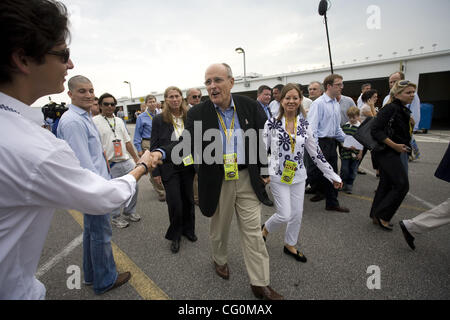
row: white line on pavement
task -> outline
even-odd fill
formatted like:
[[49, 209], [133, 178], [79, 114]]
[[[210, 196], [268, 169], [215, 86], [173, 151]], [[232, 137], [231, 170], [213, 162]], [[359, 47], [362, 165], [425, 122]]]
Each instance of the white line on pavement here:
[[72, 241], [59, 253], [40, 267], [37, 272], [36, 274], [36, 278], [40, 278], [41, 277], [46, 273], [54, 266], [67, 256], [77, 247], [82, 243], [83, 239], [83, 234], [80, 234], [79, 236]]

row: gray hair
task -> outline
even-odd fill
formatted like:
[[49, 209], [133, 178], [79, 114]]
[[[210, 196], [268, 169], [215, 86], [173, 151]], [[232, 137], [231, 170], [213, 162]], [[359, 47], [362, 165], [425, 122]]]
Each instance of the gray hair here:
[[226, 68], [228, 77], [231, 78], [233, 78], [233, 75], [231, 67], [227, 64], [226, 63], [222, 63], [222, 65]]
[[311, 81], [309, 85], [315, 84], [319, 84], [320, 88], [320, 89], [323, 93], [325, 91], [324, 86], [321, 82], [317, 81]]
[[186, 92], [186, 98], [189, 96], [191, 91], [195, 90], [200, 92], [200, 94], [202, 94], [201, 90], [198, 88], [189, 88]]
[[86, 77], [81, 75], [77, 75], [69, 79], [68, 84], [69, 91], [73, 91], [76, 87], [77, 84], [82, 83], [88, 83], [92, 84], [92, 82]]

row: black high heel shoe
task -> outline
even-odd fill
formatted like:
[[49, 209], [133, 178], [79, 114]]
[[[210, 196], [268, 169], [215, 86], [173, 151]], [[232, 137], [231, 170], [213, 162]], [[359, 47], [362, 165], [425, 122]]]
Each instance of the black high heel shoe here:
[[387, 226], [383, 224], [382, 223], [380, 218], [376, 218], [379, 226], [384, 230], [387, 231], [393, 231], [393, 229], [389, 224], [389, 222]]
[[284, 253], [288, 255], [293, 256], [296, 260], [304, 263], [307, 262], [307, 259], [300, 251], [296, 250], [297, 252], [296, 254], [292, 253], [289, 249], [287, 249], [285, 245], [283, 250], [284, 252]]

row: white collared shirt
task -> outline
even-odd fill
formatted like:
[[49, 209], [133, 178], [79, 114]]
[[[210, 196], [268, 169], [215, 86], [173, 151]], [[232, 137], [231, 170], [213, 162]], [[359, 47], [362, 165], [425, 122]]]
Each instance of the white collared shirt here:
[[0, 139], [0, 299], [45, 299], [45, 287], [35, 276], [41, 254], [55, 208], [68, 209], [75, 209], [92, 214], [110, 212], [131, 199], [135, 192], [136, 184], [135, 178], [128, 175], [109, 181], [87, 170], [80, 167], [80, 163], [66, 142], [57, 138], [48, 130], [41, 127], [34, 121], [29, 119], [30, 107], [19, 101], [0, 92], [0, 135], [8, 139]]
[[[122, 119], [118, 117], [114, 116], [113, 118], [107, 118], [102, 115], [98, 115], [92, 118], [92, 119], [97, 128], [99, 132], [103, 148], [106, 154], [108, 161], [113, 162], [121, 162], [129, 160], [131, 158], [126, 148], [126, 143], [132, 141], [125, 127], [125, 125]], [[113, 140], [118, 140], [116, 139], [120, 140], [122, 151], [122, 156], [118, 157], [115, 156]]]
[[341, 182], [341, 178], [334, 172], [332, 167], [326, 160], [317, 142], [313, 137], [313, 133], [307, 120], [306, 121], [301, 114], [297, 116], [296, 140], [293, 154], [291, 148], [289, 134], [285, 128], [285, 116], [280, 120], [273, 118], [266, 121], [264, 128], [263, 139], [267, 150], [271, 150], [268, 167], [270, 177], [273, 182], [281, 183], [281, 178], [284, 168], [285, 161], [289, 160], [297, 163], [297, 169], [292, 183], [298, 183], [306, 180], [307, 174], [303, 160], [304, 158], [305, 147], [316, 166], [322, 171], [324, 175], [330, 182], [335, 181]]

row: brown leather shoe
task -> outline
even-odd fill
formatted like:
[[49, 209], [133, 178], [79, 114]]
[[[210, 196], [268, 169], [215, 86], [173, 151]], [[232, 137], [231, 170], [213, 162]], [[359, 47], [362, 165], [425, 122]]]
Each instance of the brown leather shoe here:
[[343, 212], [347, 213], [351, 211], [348, 208], [339, 206], [334, 206], [336, 207], [326, 207], [325, 209], [328, 211], [332, 211]]
[[226, 264], [222, 266], [219, 265], [214, 261], [215, 270], [218, 275], [222, 278], [226, 280], [230, 279], [229, 278], [229, 269], [227, 264]]
[[267, 286], [263, 287], [264, 286], [255, 286], [251, 285], [251, 287], [252, 291], [256, 298], [266, 300], [284, 300], [284, 297], [273, 290], [271, 287]]
[[119, 287], [128, 282], [131, 277], [131, 273], [129, 272], [125, 272], [119, 274], [113, 286], [106, 290], [104, 293]]

